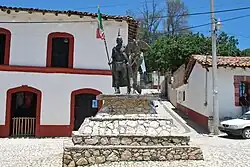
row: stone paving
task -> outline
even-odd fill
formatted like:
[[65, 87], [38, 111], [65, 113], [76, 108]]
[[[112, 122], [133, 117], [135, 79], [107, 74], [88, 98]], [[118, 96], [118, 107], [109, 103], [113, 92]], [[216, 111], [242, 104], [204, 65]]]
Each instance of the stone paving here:
[[28, 139], [20, 138], [16, 139], [12, 138], [8, 139], [9, 138], [0, 138], [0, 166], [3, 167], [62, 167], [62, 159], [63, 145], [63, 141], [67, 139], [68, 138], [55, 138], [33, 139]]
[[[199, 145], [202, 149], [204, 156], [204, 161], [181, 161], [165, 162], [166, 161], [159, 162], [123, 162], [88, 166], [91, 167], [157, 167], [224, 167], [228, 166], [239, 167], [245, 167], [250, 166], [250, 155], [250, 140], [245, 140], [238, 138], [228, 138], [224, 136], [218, 137], [210, 137], [206, 135], [199, 134], [192, 131], [191, 136], [191, 140], [192, 144]], [[55, 138], [33, 139], [16, 139], [0, 138], [0, 167], [62, 167], [62, 162], [63, 142], [66, 140], [71, 140], [71, 138]], [[185, 130], [181, 129], [181, 125], [177, 123], [176, 127], [176, 131], [184, 132]], [[163, 107], [159, 107], [160, 110]]]
[[[245, 167], [249, 166], [250, 158], [250, 140], [236, 139], [231, 139], [223, 137], [210, 137], [197, 134], [197, 135], [192, 138], [193, 143], [200, 145], [203, 151], [205, 161], [192, 161], [156, 162], [123, 162], [107, 164], [102, 164], [101, 167], [224, 167], [228, 166], [239, 167]], [[62, 167], [62, 151], [63, 142], [66, 138], [57, 138], [53, 139], [0, 139], [0, 166], [3, 167]], [[98, 167], [98, 165], [93, 165], [92, 167]]]

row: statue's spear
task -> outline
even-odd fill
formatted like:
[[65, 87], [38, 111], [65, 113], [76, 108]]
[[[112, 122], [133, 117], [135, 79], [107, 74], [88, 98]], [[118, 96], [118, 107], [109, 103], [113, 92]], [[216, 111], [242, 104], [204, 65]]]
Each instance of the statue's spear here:
[[103, 28], [102, 18], [99, 5], [98, 6], [98, 27], [96, 33], [96, 38], [99, 39], [104, 40], [104, 43], [107, 57], [108, 61], [108, 63], [111, 71], [111, 66], [110, 61], [111, 63], [110, 59], [108, 49], [106, 40], [104, 32], [104, 26]]

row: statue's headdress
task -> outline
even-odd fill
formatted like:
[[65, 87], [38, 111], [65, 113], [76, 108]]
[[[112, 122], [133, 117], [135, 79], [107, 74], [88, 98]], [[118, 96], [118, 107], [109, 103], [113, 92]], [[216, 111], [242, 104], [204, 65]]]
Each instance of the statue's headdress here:
[[120, 34], [120, 29], [119, 27], [118, 33], [118, 37], [116, 38], [122, 38]]
[[118, 44], [119, 43], [121, 42], [122, 44], [123, 40], [120, 34], [120, 27], [118, 31], [118, 36], [116, 40]]

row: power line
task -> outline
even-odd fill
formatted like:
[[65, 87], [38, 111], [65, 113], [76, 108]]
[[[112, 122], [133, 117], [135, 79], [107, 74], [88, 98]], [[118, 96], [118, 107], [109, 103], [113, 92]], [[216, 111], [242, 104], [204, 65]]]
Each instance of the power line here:
[[[221, 10], [214, 11], [213, 13], [221, 13], [231, 12], [245, 10], [249, 10], [250, 8], [250, 6], [246, 7], [244, 7], [231, 9]], [[210, 14], [213, 12], [207, 11], [209, 12], [202, 12], [190, 13], [186, 14], [176, 15], [171, 16], [171, 17], [175, 17], [188, 16], [204, 15]], [[170, 16], [168, 15], [164, 16], [154, 17], [152, 18], [165, 18]]]
[[[201, 7], [189, 8], [188, 6], [188, 10], [191, 9], [203, 9], [208, 7], [210, 6], [199, 6]], [[225, 3], [222, 3], [215, 5], [217, 7], [226, 5], [225, 4]], [[235, 1], [234, 5], [240, 4], [244, 4], [242, 2], [238, 2], [236, 3]], [[133, 14], [141, 14], [141, 12], [136, 12]]]
[[[38, 23], [36, 24], [41, 23], [74, 23], [74, 22], [76, 23], [81, 22], [79, 23], [84, 22], [95, 22], [93, 21], [88, 21], [74, 20], [76, 21], [73, 20], [69, 21], [37, 21], [33, 22], [29, 21], [18, 22], [8, 21], [4, 21], [0, 22], [1, 23], [31, 23], [29, 24], [34, 23]], [[236, 11], [245, 10], [250, 9], [250, 5], [249, 7], [237, 8], [233, 9], [221, 10], [216, 11], [213, 13], [220, 13]], [[211, 12], [199, 12], [197, 13], [193, 13], [181, 15], [175, 15], [178, 16], [185, 16], [196, 15], [211, 14]], [[241, 16], [233, 18], [228, 19], [223, 21], [224, 22], [229, 21], [233, 19], [234, 20], [236, 19], [245, 17], [249, 17], [249, 15], [244, 15], [246, 16]], [[208, 24], [197, 25], [200, 26], [204, 26], [212, 24], [210, 23], [206, 23]], [[164, 17], [169, 17], [167, 16], [161, 16]], [[112, 20], [106, 20], [109, 21], [114, 21]], [[194, 26], [195, 28], [198, 26]]]
[[[183, 31], [191, 29], [198, 28], [210, 25], [213, 23], [209, 22], [211, 23], [207, 23], [193, 26], [185, 28], [178, 30], [177, 31], [177, 32], [182, 31]], [[250, 17], [250, 14], [246, 15], [230, 18], [228, 19], [221, 20], [221, 22], [226, 22], [239, 19], [247, 17]]]

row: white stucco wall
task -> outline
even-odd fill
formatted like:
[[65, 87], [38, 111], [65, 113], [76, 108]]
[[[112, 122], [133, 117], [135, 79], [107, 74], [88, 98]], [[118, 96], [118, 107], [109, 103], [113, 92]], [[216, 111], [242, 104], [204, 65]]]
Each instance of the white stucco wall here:
[[[203, 115], [208, 117], [209, 115], [208, 109], [209, 107], [204, 105], [205, 101], [205, 70], [200, 64], [196, 63], [190, 75], [188, 80], [188, 84], [184, 85], [181, 86], [176, 89], [177, 91], [177, 103], [178, 103]], [[182, 101], [182, 92], [185, 91], [185, 92], [186, 98], [185, 96], [185, 101]], [[209, 93], [211, 92], [208, 92], [208, 102], [209, 100], [210, 95]], [[212, 86], [208, 84], [208, 89]], [[208, 79], [208, 80], [212, 81], [209, 79]]]
[[[54, 14], [47, 14], [43, 15], [39, 13], [28, 14], [27, 12], [13, 12], [10, 14], [0, 11], [0, 21], [24, 21], [37, 22], [42, 21], [46, 22], [57, 21], [83, 21], [85, 22], [62, 23], [38, 23], [34, 24], [22, 23], [13, 24], [9, 23], [0, 23], [0, 27], [8, 29], [12, 34], [11, 39], [10, 64], [13, 65], [36, 66], [46, 66], [47, 44], [47, 36], [52, 32], [66, 32], [72, 34], [75, 40], [74, 51], [74, 68], [97, 69], [109, 69], [106, 53], [103, 40], [96, 39], [97, 20], [86, 16], [82, 18], [73, 15], [70, 17], [62, 14], [57, 16]], [[119, 27], [125, 44], [128, 42], [128, 25], [126, 21], [120, 22], [111, 20], [109, 21], [104, 21], [104, 26], [105, 32], [109, 53], [111, 56], [111, 49], [115, 46]]]
[[235, 106], [235, 101], [234, 82], [234, 77], [235, 75], [250, 76], [250, 69], [248, 68], [244, 70], [245, 69], [239, 68], [232, 69], [230, 68], [219, 68], [218, 73], [218, 80], [219, 86], [218, 84], [218, 89], [219, 97], [218, 95], [219, 101], [219, 106], [220, 116], [221, 118], [226, 117], [232, 117], [234, 118], [240, 115], [241, 115], [241, 107], [237, 106]]
[[34, 88], [38, 89], [42, 92], [41, 113], [41, 125], [69, 125], [70, 121], [70, 107], [71, 95], [72, 91], [79, 89], [85, 88], [89, 88], [96, 89], [104, 93], [113, 93], [113, 90], [111, 86], [111, 76], [105, 76], [83, 75], [61, 74], [50, 74], [34, 73], [12, 72], [0, 72], [1, 83], [0, 86], [0, 125], [5, 125], [6, 101], [6, 94], [8, 89], [18, 87], [23, 85], [27, 85]]
[[[208, 117], [213, 115], [212, 110], [212, 105], [213, 100], [212, 91], [212, 70], [210, 67], [208, 72], [207, 93], [207, 106], [204, 105], [205, 101], [205, 69], [199, 64], [197, 62], [192, 71], [188, 80], [188, 84], [181, 86], [177, 89], [177, 102], [182, 105], [187, 107], [203, 115]], [[231, 117], [235, 118], [241, 115], [241, 107], [235, 105], [234, 75], [250, 76], [250, 69], [234, 68], [235, 69], [229, 68], [218, 68], [218, 95], [219, 105], [220, 119], [227, 117]], [[179, 96], [180, 96], [179, 92], [186, 90], [186, 101], [184, 102], [180, 100]]]
[[[152, 76], [153, 85], [158, 85], [158, 72], [157, 71], [153, 71]], [[164, 81], [165, 77], [166, 76], [160, 76], [160, 86], [163, 81]]]

